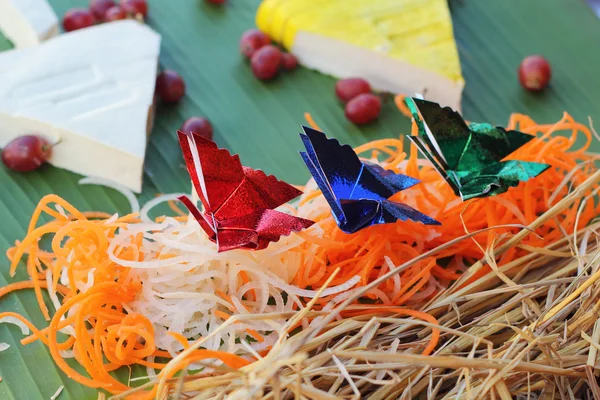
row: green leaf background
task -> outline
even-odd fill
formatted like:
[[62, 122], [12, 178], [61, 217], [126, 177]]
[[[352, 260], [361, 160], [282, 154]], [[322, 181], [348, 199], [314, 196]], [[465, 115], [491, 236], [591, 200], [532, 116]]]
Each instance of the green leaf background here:
[[[297, 133], [304, 122], [303, 113], [309, 111], [328, 134], [353, 145], [408, 132], [409, 122], [396, 111], [391, 98], [387, 98], [380, 120], [368, 127], [357, 128], [344, 119], [343, 109], [334, 96], [335, 79], [301, 68], [266, 84], [254, 79], [246, 63], [238, 54], [238, 39], [245, 30], [254, 26], [254, 14], [259, 0], [231, 0], [223, 7], [212, 6], [203, 0], [149, 0], [150, 14], [148, 23], [162, 35], [160, 65], [181, 72], [187, 84], [187, 95], [179, 105], [160, 107], [147, 153], [145, 184], [141, 201], [151, 198], [154, 194], [188, 190], [189, 186], [174, 133], [186, 118], [196, 115], [209, 117], [215, 128], [215, 140], [221, 145], [240, 155], [245, 164], [275, 174], [280, 178], [299, 184], [307, 180], [308, 174], [297, 153], [301, 145]], [[600, 116], [600, 51], [600, 23], [583, 0], [506, 0], [500, 1], [450, 0], [455, 32], [466, 82], [462, 111], [468, 120], [505, 124], [511, 112], [527, 113], [540, 122], [550, 123], [559, 120], [566, 109], [579, 121]], [[15, 174], [0, 166], [0, 254], [24, 235], [28, 220], [36, 204], [43, 195], [56, 193], [83, 210], [127, 211], [127, 202], [117, 194], [105, 188], [76, 185], [80, 176], [50, 167], [28, 174]], [[66, 386], [59, 400], [96, 398], [96, 391], [76, 384], [56, 368], [46, 348], [38, 342], [22, 348], [20, 331], [12, 326], [0, 325], [0, 340], [10, 344], [12, 348], [0, 354], [0, 399], [49, 399], [60, 385]], [[518, 83], [516, 71], [522, 58], [531, 54], [542, 54], [550, 60], [553, 70], [552, 84], [548, 90], [538, 95], [525, 92]], [[15, 311], [28, 317], [38, 328], [46, 325], [31, 292], [10, 295], [0, 300], [0, 311]], [[49, 0], [60, 17], [69, 7], [87, 7], [87, 0]], [[0, 286], [10, 282], [7, 259], [0, 255]], [[117, 374], [126, 382], [129, 376], [141, 376], [145, 371], [124, 369]], [[2, 37], [0, 50], [10, 46]], [[15, 279], [26, 279], [25, 273], [19, 273]]]

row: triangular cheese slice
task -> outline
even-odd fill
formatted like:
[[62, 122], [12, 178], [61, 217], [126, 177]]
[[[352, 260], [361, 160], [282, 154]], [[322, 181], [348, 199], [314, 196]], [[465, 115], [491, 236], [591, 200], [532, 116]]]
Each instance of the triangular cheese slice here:
[[0, 148], [19, 135], [40, 134], [55, 143], [50, 163], [80, 174], [109, 179], [122, 184], [137, 192], [141, 191], [144, 159], [148, 132], [152, 123], [154, 91], [158, 62], [160, 36], [147, 26], [132, 20], [127, 20], [103, 24], [61, 35], [32, 48], [7, 51], [0, 54]]
[[257, 12], [256, 21], [258, 28], [269, 34], [274, 41], [281, 43], [296, 56], [304, 66], [341, 78], [350, 77], [362, 77], [368, 80], [375, 89], [410, 95], [421, 93], [428, 99], [459, 110], [462, 91], [464, 86], [456, 44], [454, 38], [451, 19], [446, 0], [263, 0]]
[[58, 34], [58, 18], [46, 0], [0, 0], [0, 32], [12, 43], [15, 48], [24, 48], [34, 46], [45, 40]]

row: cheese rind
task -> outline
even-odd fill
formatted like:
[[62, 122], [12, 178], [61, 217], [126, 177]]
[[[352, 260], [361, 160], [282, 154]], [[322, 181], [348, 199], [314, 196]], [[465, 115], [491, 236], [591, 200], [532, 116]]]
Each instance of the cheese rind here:
[[49, 163], [78, 173], [109, 179], [127, 186], [137, 192], [141, 191], [144, 159], [158, 63], [160, 36], [148, 27], [135, 21], [129, 20], [104, 24], [68, 33], [43, 43], [37, 47], [0, 53], [0, 127], [0, 148], [16, 137], [25, 134], [41, 134], [55, 144]]
[[16, 48], [24, 48], [37, 45], [41, 42], [59, 34], [58, 23], [58, 18], [46, 0], [0, 0], [0, 31], [7, 39], [11, 41]]

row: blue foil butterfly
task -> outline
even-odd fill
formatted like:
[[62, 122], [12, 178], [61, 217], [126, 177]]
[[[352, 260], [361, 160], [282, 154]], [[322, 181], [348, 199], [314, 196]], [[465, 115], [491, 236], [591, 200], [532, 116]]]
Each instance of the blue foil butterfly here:
[[328, 139], [323, 132], [302, 126], [304, 133], [300, 135], [307, 151], [300, 153], [312, 176], [332, 209], [332, 213], [340, 229], [347, 233], [353, 233], [370, 226], [408, 220], [418, 221], [428, 225], [440, 225], [439, 222], [405, 204], [388, 200], [394, 194], [418, 183], [416, 179], [387, 170], [378, 165], [361, 161], [350, 146], [341, 144], [335, 139]]

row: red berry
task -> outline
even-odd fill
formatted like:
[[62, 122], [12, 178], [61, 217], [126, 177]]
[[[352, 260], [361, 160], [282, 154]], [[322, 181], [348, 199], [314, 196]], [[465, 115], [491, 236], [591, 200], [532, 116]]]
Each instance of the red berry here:
[[51, 147], [45, 139], [39, 136], [29, 135], [16, 138], [7, 144], [2, 151], [2, 162], [9, 168], [16, 171], [23, 172], [31, 171], [36, 169], [46, 162], [51, 154]]
[[88, 27], [94, 25], [94, 19], [90, 11], [86, 9], [70, 9], [65, 15], [63, 19], [63, 27], [66, 32], [68, 32]]
[[245, 32], [242, 36], [240, 40], [240, 50], [242, 54], [249, 58], [251, 58], [256, 51], [264, 46], [270, 44], [270, 39], [268, 35], [256, 29], [252, 29]]
[[355, 124], [365, 124], [373, 121], [378, 118], [381, 111], [381, 102], [380, 98], [373, 94], [369, 93], [362, 93], [357, 96], [348, 102], [345, 107], [345, 114], [348, 119]]
[[342, 102], [347, 103], [355, 97], [361, 94], [371, 92], [371, 87], [369, 83], [365, 80], [361, 78], [346, 78], [338, 81], [335, 86], [335, 91], [337, 96]]
[[105, 16], [104, 21], [108, 22], [127, 19], [127, 14], [125, 10], [120, 6], [114, 6], [107, 10], [105, 14]]
[[298, 60], [297, 59], [293, 54], [287, 53], [283, 53], [282, 58], [282, 65], [284, 69], [288, 70], [292, 70], [296, 68], [298, 64]]
[[200, 117], [192, 117], [187, 120], [184, 123], [181, 127], [180, 130], [186, 133], [193, 132], [207, 139], [212, 140], [213, 136], [213, 130], [212, 126], [208, 120], [204, 118]]
[[127, 13], [135, 16], [139, 14], [143, 17], [146, 18], [148, 14], [148, 6], [146, 0], [121, 0], [121, 5]]
[[157, 77], [156, 84], [156, 91], [163, 101], [169, 103], [174, 103], [180, 100], [185, 94], [185, 83], [181, 76], [176, 72], [172, 70], [165, 70]]
[[227, 1], [225, 0], [205, 0], [209, 3], [217, 5], [221, 5], [225, 3]]
[[112, 7], [115, 6], [114, 0], [90, 0], [89, 8], [92, 14], [97, 21], [104, 21], [106, 12]]
[[525, 58], [520, 65], [518, 72], [521, 85], [526, 89], [532, 91], [540, 91], [548, 86], [551, 76], [551, 67], [547, 60], [541, 56], [537, 55], [533, 55]]
[[280, 68], [282, 60], [282, 52], [276, 47], [272, 45], [267, 45], [257, 50], [251, 58], [251, 67], [252, 71], [257, 78], [263, 80], [267, 80], [275, 77]]

